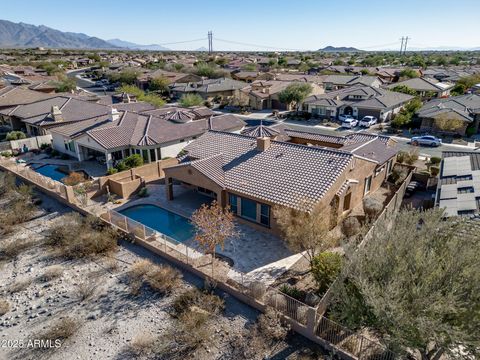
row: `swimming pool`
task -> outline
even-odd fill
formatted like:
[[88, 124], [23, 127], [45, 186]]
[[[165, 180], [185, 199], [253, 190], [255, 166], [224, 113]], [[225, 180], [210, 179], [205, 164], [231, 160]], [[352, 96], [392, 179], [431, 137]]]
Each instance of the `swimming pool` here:
[[195, 236], [195, 229], [188, 219], [184, 217], [171, 212], [167, 210], [154, 205], [147, 204], [145, 205], [136, 205], [126, 209], [118, 211], [122, 214], [151, 228], [176, 240], [180, 242], [184, 242]]
[[41, 166], [32, 168], [37, 172], [45, 176], [57, 181], [61, 182], [61, 180], [67, 176], [69, 175], [64, 172], [60, 171], [59, 170], [59, 166], [57, 165], [45, 165]]

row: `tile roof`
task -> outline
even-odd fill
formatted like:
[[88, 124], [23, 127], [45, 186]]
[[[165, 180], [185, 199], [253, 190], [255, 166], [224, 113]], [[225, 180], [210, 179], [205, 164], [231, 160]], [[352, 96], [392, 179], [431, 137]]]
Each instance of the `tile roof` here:
[[442, 83], [435, 79], [416, 77], [418, 78], [413, 78], [402, 81], [389, 85], [387, 88], [391, 89], [395, 87], [404, 85], [414, 90], [421, 91], [432, 91], [436, 92], [445, 90], [453, 87], [455, 85], [448, 83]]
[[0, 107], [15, 106], [15, 105], [26, 104], [36, 101], [44, 99], [51, 98], [52, 96], [51, 94], [47, 94], [37, 91], [31, 90], [27, 88], [15, 86], [7, 86], [0, 89]]
[[223, 159], [222, 167], [225, 180], [225, 188], [245, 195], [276, 204], [298, 208], [306, 198], [313, 203], [318, 202], [335, 183], [351, 162], [353, 155], [345, 152], [334, 150], [275, 141], [271, 141], [270, 147], [264, 151], [257, 151], [256, 146], [256, 139], [243, 135], [221, 132], [209, 131], [186, 147], [189, 159], [193, 161], [203, 159], [207, 162], [214, 160], [213, 172], [208, 171], [209, 167], [202, 165], [202, 169], [209, 178], [215, 179], [219, 177], [218, 162]]
[[401, 105], [413, 99], [413, 96], [380, 88], [358, 84], [350, 87], [323, 94], [310, 96], [304, 102], [305, 104], [325, 106], [336, 106], [351, 105], [360, 108], [391, 109]]
[[241, 89], [246, 86], [246, 83], [240, 81], [234, 80], [227, 78], [221, 78], [217, 79], [211, 79], [203, 80], [198, 82], [190, 83], [173, 83], [171, 89], [174, 91], [186, 93], [188, 92], [207, 93], [212, 93], [226, 91], [237, 90]]
[[472, 122], [474, 114], [480, 114], [480, 95], [472, 94], [465, 95], [457, 96], [443, 99], [434, 99], [426, 103], [417, 111], [417, 115], [420, 117], [432, 118], [448, 113], [455, 116], [455, 117], [465, 121]]

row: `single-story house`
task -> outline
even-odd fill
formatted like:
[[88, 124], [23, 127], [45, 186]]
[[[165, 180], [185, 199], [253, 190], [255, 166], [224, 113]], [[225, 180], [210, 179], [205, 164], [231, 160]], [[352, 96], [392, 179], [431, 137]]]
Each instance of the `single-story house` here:
[[[249, 99], [249, 106], [256, 110], [270, 109], [287, 110], [287, 104], [283, 103], [279, 99], [279, 93], [292, 84], [292, 81], [262, 80], [257, 80], [242, 89], [242, 93], [248, 95]], [[312, 87], [312, 91], [310, 95], [321, 94], [324, 92], [322, 87], [314, 83], [309, 83]]]
[[308, 112], [315, 116], [328, 119], [338, 119], [338, 115], [350, 115], [358, 119], [368, 115], [377, 117], [381, 121], [389, 121], [394, 114], [398, 113], [403, 106], [408, 102], [413, 99], [413, 96], [408, 95], [379, 88], [357, 84], [357, 85], [343, 89], [319, 95], [315, 95], [308, 97], [304, 102], [302, 109]]
[[[419, 78], [413, 78], [391, 84], [386, 87], [388, 89], [392, 89], [398, 86], [405, 86], [415, 91], [419, 96], [424, 97], [446, 97], [450, 95], [450, 91], [454, 86], [454, 84], [446, 82], [441, 82], [435, 79], [429, 78]], [[430, 96], [431, 93], [434, 96]]]
[[108, 168], [115, 166], [118, 161], [135, 153], [141, 155], [146, 163], [160, 160], [166, 157], [175, 157], [185, 146], [208, 130], [233, 131], [239, 132], [245, 127], [245, 122], [240, 118], [232, 114], [226, 114], [199, 118], [198, 113], [189, 109], [173, 108], [159, 116], [146, 113], [142, 114], [126, 111], [118, 111], [112, 107], [108, 115], [87, 120], [60, 125], [50, 128], [54, 149], [73, 157], [80, 161], [86, 161], [95, 159], [104, 162]]
[[378, 88], [383, 84], [383, 81], [379, 78], [375, 76], [349, 75], [329, 75], [324, 78], [324, 87], [326, 91], [333, 91], [353, 86], [358, 84]]
[[203, 79], [199, 76], [194, 74], [173, 72], [168, 71], [161, 69], [159, 69], [152, 72], [143, 74], [138, 77], [135, 84], [140, 88], [144, 90], [148, 88], [151, 80], [157, 78], [162, 78], [166, 79], [169, 85], [175, 83], [182, 83], [197, 82]]
[[[214, 131], [209, 131], [184, 148], [186, 154], [178, 165], [165, 170], [167, 199], [175, 201], [174, 182], [216, 199], [223, 206], [229, 206], [238, 219], [254, 226], [281, 235], [272, 210], [276, 206], [283, 206], [295, 209], [310, 211], [313, 207], [322, 205], [329, 209], [331, 222], [335, 223], [362, 202], [363, 198], [378, 189], [390, 172], [396, 156], [396, 149], [383, 139], [370, 139], [346, 150], [303, 145], [273, 140], [269, 137], [258, 137]], [[371, 153], [378, 157], [373, 161]]]
[[436, 194], [436, 206], [445, 210], [445, 216], [473, 216], [478, 217], [480, 213], [480, 154], [476, 153], [466, 152], [449, 151], [442, 153], [442, 160]]
[[467, 127], [473, 127], [472, 133], [478, 133], [480, 118], [480, 95], [472, 94], [468, 94], [442, 99], [434, 99], [424, 104], [423, 106], [416, 114], [421, 120], [421, 129], [432, 132], [439, 132], [465, 135]]
[[246, 83], [228, 78], [221, 78], [217, 79], [209, 79], [196, 82], [180, 83], [174, 83], [169, 86], [174, 97], [180, 98], [182, 95], [191, 93], [200, 95], [204, 100], [211, 101], [217, 99], [221, 99], [225, 100], [233, 97], [235, 93], [246, 86]]

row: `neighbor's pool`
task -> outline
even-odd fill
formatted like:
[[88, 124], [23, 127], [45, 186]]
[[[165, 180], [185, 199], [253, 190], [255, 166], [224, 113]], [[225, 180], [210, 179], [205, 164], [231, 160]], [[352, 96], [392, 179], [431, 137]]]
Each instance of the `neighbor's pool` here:
[[45, 165], [38, 167], [34, 167], [34, 170], [39, 173], [54, 180], [61, 182], [61, 180], [65, 177], [69, 175], [65, 173], [58, 170], [59, 166], [57, 165]]
[[172, 238], [180, 242], [184, 242], [193, 237], [195, 233], [194, 227], [187, 218], [186, 218], [154, 205], [136, 205], [124, 210], [118, 211], [122, 214], [151, 228]]

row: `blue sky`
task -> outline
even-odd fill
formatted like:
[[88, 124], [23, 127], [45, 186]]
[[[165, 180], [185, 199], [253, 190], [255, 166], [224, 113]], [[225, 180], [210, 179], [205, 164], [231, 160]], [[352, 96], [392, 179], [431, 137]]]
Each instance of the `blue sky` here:
[[[104, 39], [117, 38], [142, 44], [163, 43], [205, 38], [209, 29], [214, 33], [214, 50], [260, 50], [264, 48], [223, 42], [215, 38], [276, 48], [314, 50], [328, 45], [339, 46], [353, 46], [364, 49], [397, 49], [400, 45], [400, 37], [404, 35], [411, 37], [409, 44], [413, 48], [436, 47], [480, 47], [480, 0], [365, 0], [361, 1], [347, 0], [340, 1], [310, 0], [178, 0], [174, 1], [116, 0], [83, 0], [79, 1], [39, 0], [0, 0], [0, 19], [48, 26], [64, 31], [81, 32]], [[167, 45], [170, 49], [194, 49], [208, 46], [205, 40], [185, 44]]]

